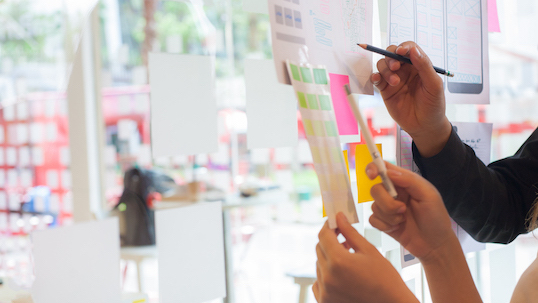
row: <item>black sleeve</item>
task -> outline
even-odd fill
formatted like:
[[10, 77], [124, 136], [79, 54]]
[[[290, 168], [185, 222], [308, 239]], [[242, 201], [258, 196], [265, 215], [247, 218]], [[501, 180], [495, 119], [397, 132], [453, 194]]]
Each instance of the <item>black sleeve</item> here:
[[519, 234], [527, 232], [526, 225], [526, 219], [529, 211], [537, 196], [538, 190], [538, 129], [534, 131], [514, 156], [502, 159], [487, 166], [476, 156], [472, 148], [463, 143], [453, 129], [447, 144], [439, 154], [429, 158], [422, 158], [413, 143], [413, 158], [423, 176], [437, 187], [442, 196], [450, 216], [475, 239], [482, 242], [508, 243], [514, 240]]

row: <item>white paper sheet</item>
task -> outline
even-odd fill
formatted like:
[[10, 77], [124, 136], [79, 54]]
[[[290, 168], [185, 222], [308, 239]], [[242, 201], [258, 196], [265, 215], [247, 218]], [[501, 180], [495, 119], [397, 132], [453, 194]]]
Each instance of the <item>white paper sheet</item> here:
[[43, 148], [38, 146], [31, 148], [32, 160], [32, 164], [36, 166], [40, 166], [44, 164], [44, 155]]
[[4, 166], [5, 162], [5, 149], [2, 147], [0, 147], [0, 166]]
[[32, 233], [34, 267], [36, 279], [33, 286], [32, 293], [35, 303], [55, 302], [60, 303], [93, 303], [97, 302], [112, 303], [120, 302], [121, 298], [120, 287], [120, 259], [119, 226], [117, 218], [112, 218], [103, 221], [82, 223], [71, 226], [39, 231]]
[[5, 193], [4, 191], [0, 191], [0, 210], [7, 210], [8, 208], [7, 198]]
[[274, 157], [273, 159], [274, 163], [279, 164], [291, 164], [293, 161], [293, 149], [289, 147], [281, 147], [279, 148], [275, 148], [274, 151]]
[[149, 72], [151, 88], [151, 126], [152, 148], [153, 157], [168, 156], [173, 156], [181, 154], [187, 154], [208, 153], [217, 151], [217, 114], [214, 84], [214, 77], [213, 58], [208, 56], [183, 55], [156, 53], [149, 53]]
[[158, 251], [159, 293], [161, 303], [192, 302], [203, 302], [226, 296], [222, 213], [221, 202], [200, 203], [189, 206], [166, 210], [156, 211], [156, 243]]
[[29, 135], [28, 136], [29, 131], [28, 128], [28, 124], [24, 123], [21, 123], [17, 124], [17, 142], [20, 144], [24, 144], [28, 143]]
[[491, 151], [492, 123], [455, 122], [452, 122], [452, 125], [457, 128], [457, 133], [460, 138], [462, 142], [470, 146], [475, 152], [478, 158], [487, 165], [490, 163]]
[[6, 164], [9, 166], [13, 166], [17, 165], [17, 149], [13, 147], [7, 147], [6, 150]]
[[292, 87], [279, 83], [276, 78], [276, 74], [274, 64], [271, 60], [257, 60], [245, 59], [246, 112], [248, 121], [247, 134], [247, 145], [249, 149], [256, 148], [289, 147], [296, 145], [298, 139], [297, 106], [294, 96], [294, 92]]
[[243, 10], [246, 12], [256, 13], [263, 14], [268, 14], [268, 7], [267, 0], [243, 0]]
[[17, 118], [20, 120], [26, 120], [28, 117], [28, 102], [23, 102], [18, 104], [17, 105]]
[[269, 163], [270, 161], [270, 150], [267, 148], [260, 148], [258, 149], [251, 149], [250, 152], [250, 159], [252, 163], [252, 164], [265, 165]]
[[28, 147], [26, 146], [24, 146], [19, 148], [19, 165], [23, 167], [31, 165], [30, 164], [30, 151]]
[[43, 123], [33, 122], [34, 123], [30, 123], [30, 142], [33, 143], [39, 143], [43, 142], [44, 134], [43, 136], [44, 125]]
[[120, 119], [117, 124], [117, 128], [118, 130], [117, 135], [119, 140], [129, 140], [134, 134], [136, 130], [137, 132], [137, 125], [136, 121], [128, 119]]
[[319, 2], [303, 0], [269, 0], [269, 15], [271, 23], [273, 54], [278, 78], [280, 83], [289, 84], [290, 80], [286, 72], [285, 60], [291, 60], [300, 63], [307, 63], [325, 65], [330, 73], [349, 75], [351, 91], [355, 93], [373, 94], [373, 86], [369, 79], [372, 72], [372, 54], [359, 47], [357, 43], [372, 43], [372, 23], [373, 5], [372, 0], [344, 1], [329, 1]]
[[296, 64], [288, 61], [288, 70], [297, 98], [305, 131], [312, 155], [315, 170], [319, 181], [322, 197], [330, 228], [336, 228], [336, 222], [335, 217], [338, 212], [344, 213], [350, 223], [357, 223], [358, 219], [354, 201], [351, 191], [349, 178], [341, 147], [334, 110], [332, 105], [329, 78], [328, 73], [324, 66], [317, 66], [305, 64]]
[[59, 178], [58, 171], [56, 170], [48, 169], [50, 170], [46, 170], [46, 185], [52, 189], [57, 189], [59, 184]]
[[[454, 73], [455, 77], [451, 78], [440, 76], [445, 83], [445, 95], [447, 103], [462, 104], [489, 104], [489, 59], [488, 44], [487, 1], [473, 0], [467, 1], [465, 6], [458, 0], [439, 0], [425, 1], [403, 0], [389, 0], [389, 44], [398, 45], [406, 41], [415, 41], [431, 59], [435, 66], [446, 69]], [[476, 83], [474, 92], [460, 88], [449, 87], [448, 82], [455, 83]], [[469, 41], [481, 41], [482, 45], [477, 44]], [[477, 59], [481, 54], [481, 60]]]
[[[60, 148], [59, 146], [60, 158], [60, 164], [64, 165], [65, 166], [69, 166], [70, 164], [70, 153], [69, 146], [61, 146]], [[106, 153], [106, 150], [105, 151]]]

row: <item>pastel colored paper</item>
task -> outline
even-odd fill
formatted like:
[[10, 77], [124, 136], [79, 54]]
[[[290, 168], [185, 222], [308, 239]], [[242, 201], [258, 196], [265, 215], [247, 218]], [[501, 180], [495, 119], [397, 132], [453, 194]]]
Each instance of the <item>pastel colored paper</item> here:
[[[365, 172], [367, 164], [372, 163], [372, 157], [368, 149], [366, 144], [357, 144], [355, 152], [355, 166], [357, 181], [358, 197], [357, 202], [360, 203], [374, 201], [370, 193], [370, 188], [374, 185], [382, 182], [379, 176], [373, 180], [369, 179]], [[377, 148], [380, 152], [382, 157], [382, 148], [381, 144], [376, 144]]]
[[356, 120], [354, 117], [350, 107], [347, 100], [347, 96], [343, 88], [345, 84], [349, 84], [349, 78], [347, 75], [333, 74], [329, 73], [331, 90], [331, 96], [337, 123], [338, 127], [338, 133], [341, 135], [358, 135], [358, 125]]
[[500, 32], [500, 27], [498, 15], [497, 5], [497, 1], [495, 0], [488, 0], [488, 31], [491, 32]]
[[346, 167], [337, 130], [336, 118], [333, 108], [329, 107], [331, 98], [330, 89], [330, 78], [324, 66], [315, 66], [308, 64], [300, 64], [292, 63], [287, 61], [288, 70], [297, 99], [306, 135], [311, 151], [315, 170], [318, 177], [322, 198], [330, 228], [336, 228], [336, 222], [335, 217], [338, 212], [343, 212], [351, 223], [357, 223], [358, 219], [351, 191], [349, 176], [346, 172]]

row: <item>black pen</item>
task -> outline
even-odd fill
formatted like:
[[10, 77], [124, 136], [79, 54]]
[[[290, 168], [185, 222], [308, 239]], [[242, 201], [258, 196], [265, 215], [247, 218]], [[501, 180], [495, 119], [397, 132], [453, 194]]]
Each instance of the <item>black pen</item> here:
[[[371, 51], [402, 62], [407, 63], [412, 65], [412, 64], [411, 60], [407, 57], [402, 56], [395, 53], [384, 50], [367, 44], [358, 44], [360, 47], [366, 50]], [[451, 72], [447, 70], [434, 66], [433, 65], [434, 70], [438, 73], [449, 77], [454, 77], [454, 73]]]

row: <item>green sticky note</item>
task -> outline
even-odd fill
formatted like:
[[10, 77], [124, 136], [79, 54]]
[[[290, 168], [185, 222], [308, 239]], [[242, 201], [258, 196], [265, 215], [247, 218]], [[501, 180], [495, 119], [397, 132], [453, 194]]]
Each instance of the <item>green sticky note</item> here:
[[307, 105], [306, 99], [304, 93], [300, 92], [297, 92], [297, 96], [299, 101], [300, 106], [304, 108], [308, 108]]
[[307, 94], [308, 104], [310, 109], [318, 110], [319, 108], [317, 100], [316, 95], [312, 94]]
[[297, 81], [301, 81], [298, 68], [296, 65], [292, 64], [290, 64], [290, 67], [292, 74], [293, 79]]
[[308, 83], [312, 83], [312, 75], [310, 69], [311, 68], [305, 67], [300, 67], [302, 79], [303, 79], [303, 82]]
[[316, 84], [324, 84], [324, 85], [328, 84], [326, 73], [326, 70], [324, 69], [318, 69], [314, 68], [313, 70], [314, 78]]
[[325, 121], [325, 126], [328, 137], [329, 136], [333, 137], [338, 135], [338, 133], [335, 126], [334, 122], [330, 121]]
[[331, 110], [331, 101], [329, 96], [327, 95], [318, 95], [318, 97], [321, 109], [324, 110]]
[[317, 136], [324, 137], [325, 135], [325, 133], [323, 125], [323, 121], [312, 121], [312, 123], [315, 135]]
[[305, 119], [304, 118], [303, 122], [306, 134], [309, 136], [314, 136], [314, 131], [311, 120]]

